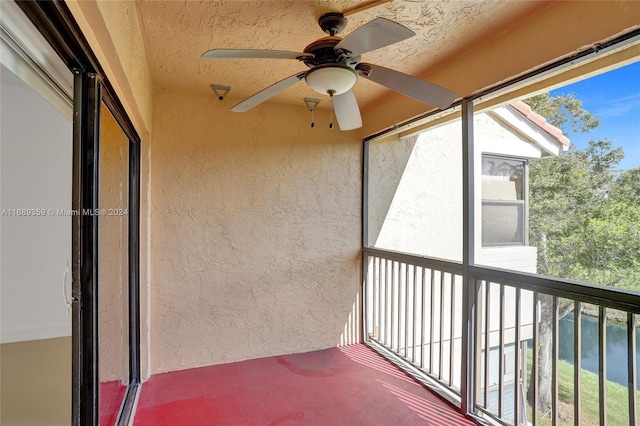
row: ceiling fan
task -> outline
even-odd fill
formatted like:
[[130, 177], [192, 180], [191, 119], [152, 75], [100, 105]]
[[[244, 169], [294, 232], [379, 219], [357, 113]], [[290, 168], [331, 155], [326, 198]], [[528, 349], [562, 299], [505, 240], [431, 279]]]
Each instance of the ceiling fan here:
[[237, 112], [245, 112], [283, 91], [303, 79], [314, 91], [331, 97], [332, 105], [341, 130], [352, 130], [362, 126], [360, 111], [352, 88], [360, 76], [422, 102], [443, 109], [449, 106], [456, 97], [455, 93], [434, 84], [395, 70], [368, 63], [360, 62], [360, 55], [401, 41], [416, 35], [413, 31], [393, 21], [379, 17], [355, 30], [344, 38], [336, 36], [346, 27], [347, 20], [342, 13], [330, 12], [319, 17], [319, 25], [328, 36], [319, 39], [308, 45], [303, 52], [272, 50], [242, 49], [214, 49], [203, 53], [202, 58], [253, 58], [294, 59], [302, 62], [310, 69], [299, 72], [268, 87], [237, 104], [231, 110]]

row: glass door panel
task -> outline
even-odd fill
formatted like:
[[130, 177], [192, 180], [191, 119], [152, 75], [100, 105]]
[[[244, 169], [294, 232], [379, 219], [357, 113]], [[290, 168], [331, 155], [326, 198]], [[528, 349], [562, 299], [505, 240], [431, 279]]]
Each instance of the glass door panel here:
[[2, 1], [0, 5], [0, 212], [0, 424], [4, 426], [42, 425], [46, 426], [71, 425], [72, 391], [72, 321], [70, 313], [71, 297], [72, 217], [73, 109], [73, 74], [14, 2]]
[[98, 278], [99, 392], [100, 425], [111, 426], [115, 424], [125, 396], [129, 380], [129, 330], [128, 311], [129, 275], [128, 230], [129, 140], [104, 103], [101, 105], [100, 122], [99, 181], [99, 211], [94, 213], [98, 214], [98, 251], [99, 255]]
[[0, 76], [1, 121], [0, 128], [0, 275], [0, 422], [3, 426], [21, 425], [69, 425], [71, 421], [71, 384], [72, 350], [70, 304], [71, 275], [70, 270], [72, 239], [72, 128], [71, 113], [65, 115], [29, 83], [30, 79], [24, 78], [2, 65]]

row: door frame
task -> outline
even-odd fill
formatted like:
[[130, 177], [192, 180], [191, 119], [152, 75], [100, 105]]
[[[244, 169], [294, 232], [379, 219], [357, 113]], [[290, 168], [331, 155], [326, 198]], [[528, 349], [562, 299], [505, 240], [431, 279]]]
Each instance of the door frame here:
[[[128, 273], [129, 281], [128, 297], [129, 333], [129, 384], [117, 425], [128, 425], [140, 383], [140, 307], [139, 287], [140, 211], [140, 138], [117, 95], [67, 6], [62, 0], [42, 1], [17, 1], [18, 5], [74, 74], [73, 167], [72, 210], [79, 212], [98, 212], [99, 180], [100, 106], [103, 101], [129, 139]], [[99, 425], [98, 281], [98, 224], [99, 216], [90, 214], [76, 214], [72, 219], [72, 425], [77, 426]]]

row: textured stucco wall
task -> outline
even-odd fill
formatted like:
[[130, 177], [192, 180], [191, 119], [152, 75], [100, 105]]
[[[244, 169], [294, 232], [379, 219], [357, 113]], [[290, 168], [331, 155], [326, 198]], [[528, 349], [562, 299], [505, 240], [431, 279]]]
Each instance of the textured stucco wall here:
[[[117, 214], [99, 216], [99, 250], [98, 281], [100, 382], [120, 379], [127, 383], [128, 372], [127, 313], [128, 264], [128, 216]], [[108, 211], [112, 209], [128, 210], [128, 139], [106, 107], [102, 104], [101, 113], [100, 146], [99, 207]]]
[[369, 155], [369, 245], [381, 248], [458, 261], [462, 261], [462, 161], [461, 120], [456, 120], [403, 140], [371, 143]]
[[155, 102], [151, 168], [152, 190], [152, 275], [151, 352], [153, 373], [274, 355], [320, 349], [356, 340], [355, 324], [347, 324], [354, 317], [360, 284], [361, 141], [350, 133], [331, 130], [318, 117], [316, 129], [309, 128], [310, 116], [305, 107], [264, 105], [247, 113], [231, 113], [228, 106], [211, 96], [173, 90], [159, 90], [154, 94]]

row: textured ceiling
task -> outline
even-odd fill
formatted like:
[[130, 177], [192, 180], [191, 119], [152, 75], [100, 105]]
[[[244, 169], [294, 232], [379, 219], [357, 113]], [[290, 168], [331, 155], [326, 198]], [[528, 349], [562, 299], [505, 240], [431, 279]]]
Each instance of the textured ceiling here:
[[[372, 2], [347, 0], [329, 1], [189, 1], [141, 1], [137, 3], [144, 34], [148, 61], [154, 82], [159, 86], [211, 93], [210, 84], [228, 85], [232, 88], [227, 101], [230, 106], [264, 88], [307, 67], [296, 60], [260, 59], [201, 59], [201, 53], [214, 48], [265, 49], [300, 51], [316, 39], [326, 36], [317, 24], [317, 20], [323, 13], [336, 11], [348, 14], [349, 23], [342, 37], [378, 16], [388, 18], [408, 27], [418, 34], [402, 42], [362, 55], [362, 61], [381, 65], [414, 75], [428, 78], [428, 70], [515, 24], [525, 16], [539, 8], [543, 2], [531, 1], [479, 0], [411, 1], [394, 0], [350, 15], [347, 11]], [[364, 109], [389, 90], [372, 82], [360, 78], [354, 90], [360, 106]], [[274, 97], [273, 101], [303, 105], [302, 97], [312, 96], [324, 99], [320, 106], [328, 107], [327, 97], [314, 93], [302, 82]]]

